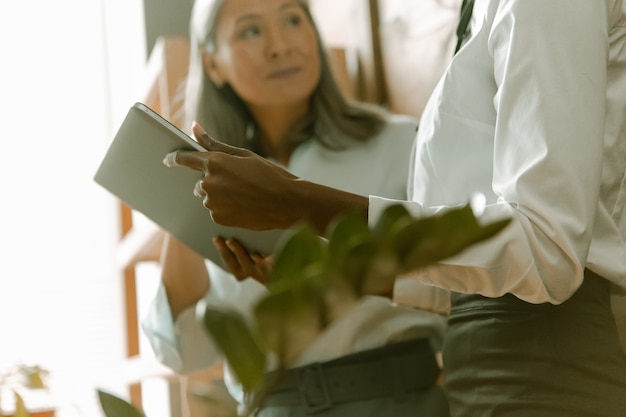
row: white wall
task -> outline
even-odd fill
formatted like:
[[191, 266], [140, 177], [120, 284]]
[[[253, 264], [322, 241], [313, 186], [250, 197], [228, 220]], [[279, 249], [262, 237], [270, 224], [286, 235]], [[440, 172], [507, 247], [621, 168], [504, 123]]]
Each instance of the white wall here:
[[19, 362], [41, 365], [51, 370], [61, 401], [77, 406], [71, 409], [80, 415], [93, 416], [94, 387], [125, 357], [122, 284], [121, 278], [113, 266], [113, 246], [118, 233], [113, 198], [93, 182], [92, 177], [117, 125], [141, 89], [141, 73], [146, 57], [141, 0], [29, 0], [0, 2], [0, 139], [3, 150], [0, 165], [0, 371]]

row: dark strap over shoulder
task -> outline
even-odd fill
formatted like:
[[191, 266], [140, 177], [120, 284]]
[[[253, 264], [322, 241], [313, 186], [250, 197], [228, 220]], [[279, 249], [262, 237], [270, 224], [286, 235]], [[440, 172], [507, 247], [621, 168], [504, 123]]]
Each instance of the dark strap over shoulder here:
[[457, 43], [454, 54], [458, 52], [466, 38], [470, 35], [469, 27], [469, 23], [471, 18], [474, 4], [474, 0], [463, 0], [462, 6], [461, 8], [459, 26], [458, 24], [456, 33], [457, 37]]

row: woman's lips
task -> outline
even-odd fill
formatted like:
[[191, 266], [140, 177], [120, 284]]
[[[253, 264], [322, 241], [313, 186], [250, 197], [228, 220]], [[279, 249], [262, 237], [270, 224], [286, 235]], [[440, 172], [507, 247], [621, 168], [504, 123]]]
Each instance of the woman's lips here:
[[274, 79], [287, 78], [301, 71], [302, 70], [298, 67], [293, 67], [289, 68], [281, 69], [268, 74], [270, 79]]

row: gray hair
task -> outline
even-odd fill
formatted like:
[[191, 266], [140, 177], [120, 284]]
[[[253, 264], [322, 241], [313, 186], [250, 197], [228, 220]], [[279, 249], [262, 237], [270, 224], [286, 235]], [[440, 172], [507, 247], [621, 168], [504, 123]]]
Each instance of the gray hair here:
[[[251, 140], [254, 135], [256, 124], [245, 103], [227, 83], [219, 87], [213, 83], [204, 70], [202, 62], [202, 49], [215, 50], [217, 24], [221, 10], [226, 0], [196, 0], [192, 12], [190, 27], [190, 52], [189, 71], [184, 90], [184, 119], [188, 128], [195, 119], [213, 137], [224, 142], [237, 146], [255, 149]], [[330, 69], [329, 61], [316, 25], [311, 14], [306, 0], [295, 0], [302, 8], [313, 26], [319, 47], [321, 70], [320, 82], [312, 94], [309, 115], [293, 127], [282, 141], [287, 149], [291, 149], [308, 140], [318, 140], [325, 146], [338, 149], [344, 148], [357, 141], [366, 141], [382, 129], [386, 119], [386, 114], [383, 109], [362, 103], [348, 102], [340, 91]]]

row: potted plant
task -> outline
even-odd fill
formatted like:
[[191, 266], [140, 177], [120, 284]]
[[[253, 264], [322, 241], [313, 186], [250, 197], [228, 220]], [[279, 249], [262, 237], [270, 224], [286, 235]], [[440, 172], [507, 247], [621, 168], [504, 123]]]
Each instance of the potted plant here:
[[32, 366], [28, 365], [20, 364], [0, 373], [0, 417], [55, 417], [54, 406], [48, 392], [48, 387], [45, 381], [48, 371], [37, 365]]

